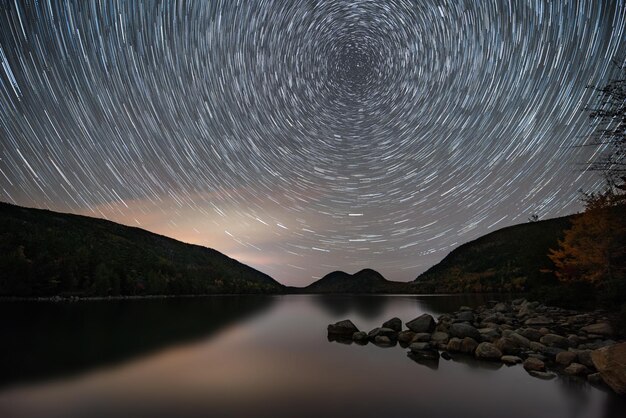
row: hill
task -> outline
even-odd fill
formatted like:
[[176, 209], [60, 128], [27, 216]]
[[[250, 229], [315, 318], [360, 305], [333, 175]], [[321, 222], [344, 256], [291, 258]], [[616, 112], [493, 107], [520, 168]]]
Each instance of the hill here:
[[342, 271], [331, 272], [319, 280], [303, 288], [295, 290], [301, 293], [400, 293], [407, 293], [407, 283], [388, 281], [382, 275], [376, 271], [371, 269], [365, 269], [353, 274], [349, 274]]
[[413, 282], [415, 292], [424, 293], [495, 292], [517, 292], [535, 290], [543, 286], [557, 285], [556, 277], [552, 273], [541, 271], [552, 268], [551, 262], [547, 256], [549, 249], [558, 247], [557, 241], [563, 237], [564, 230], [569, 229], [572, 216], [563, 217], [511, 226], [498, 230], [462, 245], [454, 250], [439, 263], [422, 274]]
[[86, 296], [237, 293], [283, 293], [284, 287], [269, 276], [209, 248], [185, 243], [138, 228], [125, 226], [110, 221], [83, 216], [22, 207], [0, 202], [0, 296]]

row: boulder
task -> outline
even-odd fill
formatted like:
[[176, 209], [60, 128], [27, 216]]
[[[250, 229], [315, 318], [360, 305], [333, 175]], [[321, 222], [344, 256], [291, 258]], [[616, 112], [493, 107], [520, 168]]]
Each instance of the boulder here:
[[375, 343], [379, 345], [384, 345], [384, 346], [393, 344], [392, 340], [387, 336], [381, 335], [377, 335], [374, 340]]
[[460, 350], [462, 353], [473, 354], [479, 344], [472, 338], [470, 337], [466, 337], [461, 340]]
[[546, 347], [546, 346], [538, 342], [532, 341], [530, 344], [530, 350], [534, 351], [535, 352], [542, 352]]
[[529, 348], [530, 346], [530, 340], [527, 338], [517, 333], [513, 332], [508, 335], [509, 339], [513, 340], [516, 345], [520, 347]]
[[500, 360], [505, 364], [508, 365], [513, 365], [517, 364], [522, 363], [523, 360], [519, 357], [510, 355], [503, 355]]
[[575, 376], [581, 376], [589, 374], [589, 369], [585, 366], [581, 364], [577, 363], [571, 363], [571, 364], [563, 370], [567, 374]]
[[529, 370], [528, 373], [532, 376], [541, 379], [546, 380], [550, 380], [556, 377], [556, 374], [551, 372], [540, 371], [534, 370]]
[[499, 337], [500, 339], [500, 335], [496, 329], [492, 328], [482, 328], [478, 330], [480, 332], [482, 341], [493, 342], [495, 342]]
[[416, 333], [422, 333], [427, 332], [429, 333], [433, 331], [436, 325], [434, 319], [430, 314], [424, 314], [406, 323], [407, 327], [412, 331]]
[[352, 339], [357, 342], [367, 342], [368, 338], [368, 334], [362, 331], [356, 331], [358, 332], [354, 332], [352, 336]]
[[545, 365], [543, 361], [539, 359], [532, 357], [530, 357], [524, 361], [523, 366], [525, 370], [530, 371], [544, 371], [545, 369]]
[[451, 325], [448, 332], [451, 337], [455, 337], [460, 338], [470, 337], [476, 340], [481, 340], [481, 335], [479, 331], [474, 327], [465, 323], [456, 323]]
[[504, 313], [509, 311], [510, 309], [508, 305], [504, 303], [500, 302], [495, 305], [493, 309], [497, 312]]
[[502, 353], [507, 354], [519, 354], [520, 350], [517, 344], [511, 339], [507, 337], [502, 337], [496, 341], [495, 345]]
[[540, 338], [541, 343], [547, 346], [554, 347], [567, 348], [569, 343], [566, 338], [559, 335], [553, 334], [547, 334]]
[[469, 311], [463, 311], [456, 315], [457, 320], [469, 322], [473, 322], [475, 318], [473, 312]]
[[452, 352], [460, 352], [461, 348], [462, 340], [458, 338], [451, 338], [448, 343], [447, 346], [447, 351]]
[[586, 326], [581, 328], [581, 332], [582, 331], [588, 334], [593, 334], [605, 336], [613, 336], [614, 332], [610, 324], [605, 322], [601, 322]]
[[395, 332], [399, 332], [402, 331], [402, 322], [399, 318], [395, 317], [387, 321], [382, 324], [382, 328], [388, 328], [394, 330]]
[[592, 356], [592, 350], [578, 350], [577, 353], [577, 361], [581, 364], [585, 365], [589, 368], [595, 368], [594, 361], [593, 363]]
[[533, 328], [524, 328], [524, 329], [517, 330], [519, 334], [531, 341], [535, 341], [538, 342], [543, 335], [542, 333], [541, 333], [537, 330]]
[[564, 352], [559, 352], [556, 356], [556, 363], [557, 363], [562, 366], [568, 366], [573, 362], [575, 361], [577, 357], [576, 353], [569, 351], [562, 351]]
[[524, 323], [525, 325], [532, 326], [542, 326], [549, 325], [553, 324], [553, 320], [545, 316], [536, 316], [538, 317], [534, 317], [527, 319]]
[[441, 332], [435, 332], [431, 335], [431, 339], [434, 343], [439, 344], [447, 344], [449, 340], [449, 336], [447, 333]]
[[626, 342], [621, 343], [599, 349], [592, 352], [591, 356], [596, 369], [598, 370], [604, 382], [608, 385], [616, 392], [620, 394], [626, 394]]
[[416, 334], [412, 331], [408, 330], [403, 331], [399, 332], [397, 337], [400, 343], [408, 343], [412, 342], [415, 337]]
[[494, 344], [486, 342], [482, 342], [477, 346], [474, 354], [476, 358], [483, 360], [498, 360], [502, 357], [502, 353]]
[[396, 340], [397, 338], [397, 332], [390, 328], [375, 328], [368, 333], [368, 337], [370, 340], [374, 340], [379, 336], [384, 336], [390, 339], [391, 340]]
[[354, 333], [359, 331], [357, 327], [349, 320], [343, 320], [334, 324], [330, 324], [327, 329], [329, 335], [339, 336], [343, 336], [351, 338]]
[[417, 333], [414, 338], [413, 341], [416, 342], [426, 342], [430, 341], [431, 337], [431, 334], [429, 333]]
[[412, 343], [409, 347], [409, 348], [412, 352], [419, 351], [429, 350], [431, 349], [431, 345], [429, 343], [423, 342], [415, 342], [417, 343]]

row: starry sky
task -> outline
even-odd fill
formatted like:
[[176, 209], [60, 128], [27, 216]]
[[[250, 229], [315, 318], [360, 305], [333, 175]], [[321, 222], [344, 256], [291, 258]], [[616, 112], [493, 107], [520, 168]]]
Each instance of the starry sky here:
[[585, 146], [594, 127], [583, 108], [595, 97], [587, 85], [603, 85], [611, 75], [611, 59], [625, 52], [626, 8], [625, 0], [367, 0], [345, 1], [283, 0], [140, 1], [92, 0], [0, 0], [0, 200], [21, 205], [101, 217], [216, 249], [291, 285], [305, 285], [335, 269], [353, 272], [370, 266], [393, 280], [410, 281], [461, 244], [508, 225], [525, 222], [533, 213], [544, 219], [581, 210], [579, 189], [596, 190], [603, 180], [582, 169], [601, 149]]

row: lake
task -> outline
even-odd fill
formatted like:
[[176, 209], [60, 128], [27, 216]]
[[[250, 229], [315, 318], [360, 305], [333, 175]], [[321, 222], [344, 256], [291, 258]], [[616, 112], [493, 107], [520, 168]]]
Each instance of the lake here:
[[349, 296], [288, 295], [284, 296], [234, 296], [71, 302], [0, 302], [1, 341], [0, 346], [0, 417], [26, 417], [333, 417], [344, 416], [367, 417], [563, 417], [626, 417], [626, 400], [573, 378], [560, 377], [546, 382], [529, 376], [521, 366], [510, 367], [459, 357], [449, 361], [441, 359], [437, 367], [419, 364], [407, 357], [408, 350], [398, 346], [383, 348], [370, 344], [364, 346], [327, 341], [326, 325], [349, 317], [361, 330], [368, 331], [396, 315], [405, 322], [425, 312], [436, 316], [464, 305], [475, 306], [486, 301], [478, 296]]

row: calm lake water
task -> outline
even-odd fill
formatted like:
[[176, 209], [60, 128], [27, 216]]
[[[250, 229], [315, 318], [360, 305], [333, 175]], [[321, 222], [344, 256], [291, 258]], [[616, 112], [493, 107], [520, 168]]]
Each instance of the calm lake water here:
[[367, 331], [396, 315], [405, 322], [425, 312], [436, 315], [464, 306], [482, 304], [481, 298], [466, 296], [325, 296], [293, 295], [270, 297], [248, 297], [232, 296], [193, 298], [80, 302], [71, 303], [19, 302], [0, 302], [0, 323], [3, 336], [0, 346], [0, 417], [344, 417], [527, 417], [626, 417], [626, 400], [579, 381], [561, 377], [547, 382], [530, 377], [521, 366], [510, 367], [458, 358], [448, 361], [441, 359], [436, 369], [412, 361], [401, 346], [382, 348], [372, 345], [348, 345], [327, 341], [326, 325], [348, 317], [361, 329]]

